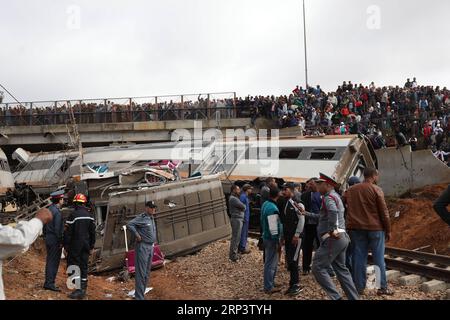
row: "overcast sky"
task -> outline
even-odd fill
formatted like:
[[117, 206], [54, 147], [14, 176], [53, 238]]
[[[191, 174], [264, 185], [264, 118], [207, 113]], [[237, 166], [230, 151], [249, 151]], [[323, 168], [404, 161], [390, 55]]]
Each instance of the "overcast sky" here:
[[[97, 0], [57, 0], [14, 1], [0, 0], [0, 81], [22, 101], [82, 98], [122, 97], [206, 92], [236, 91], [239, 95], [256, 94], [285, 94], [290, 92], [296, 84], [304, 85], [303, 29], [301, 0]], [[416, 76], [420, 84], [450, 86], [450, 0], [307, 0], [307, 24], [310, 85], [320, 84], [327, 90], [333, 89], [344, 80], [367, 83], [373, 80], [379, 85], [404, 84], [406, 78]]]

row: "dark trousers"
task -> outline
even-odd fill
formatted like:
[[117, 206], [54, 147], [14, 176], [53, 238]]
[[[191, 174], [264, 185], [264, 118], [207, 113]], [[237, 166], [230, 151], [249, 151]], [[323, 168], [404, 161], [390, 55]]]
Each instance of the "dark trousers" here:
[[303, 267], [303, 271], [311, 271], [312, 255], [314, 248], [314, 243], [315, 239], [319, 244], [319, 240], [317, 234], [317, 225], [315, 224], [305, 224], [304, 231], [304, 236], [302, 245], [303, 257], [302, 265]]
[[135, 300], [145, 300], [145, 293], [148, 282], [150, 276], [152, 263], [154, 248], [153, 244], [150, 244], [141, 242], [136, 244], [135, 253]]
[[45, 280], [44, 287], [50, 287], [55, 286], [55, 281], [56, 277], [59, 267], [61, 258], [62, 250], [60, 244], [56, 243], [57, 244], [46, 245], [47, 254], [46, 259], [45, 276]]
[[[293, 245], [291, 241], [287, 240], [286, 241], [285, 245], [286, 257], [286, 262], [287, 268], [290, 273], [290, 279], [289, 286], [291, 287], [299, 284], [298, 256], [296, 257], [295, 256], [297, 247]], [[288, 238], [291, 239], [293, 238]], [[294, 260], [295, 257], [296, 259]]]
[[71, 265], [78, 266], [80, 269], [81, 287], [82, 291], [87, 289], [88, 277], [88, 265], [90, 252], [85, 250], [80, 250], [82, 251], [74, 252], [70, 252], [69, 250], [67, 260], [68, 266], [73, 266]]

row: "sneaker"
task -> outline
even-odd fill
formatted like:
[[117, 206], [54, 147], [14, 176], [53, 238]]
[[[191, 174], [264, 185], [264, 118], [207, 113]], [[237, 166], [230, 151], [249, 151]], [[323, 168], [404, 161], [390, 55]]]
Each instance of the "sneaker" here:
[[295, 286], [290, 287], [286, 292], [287, 295], [292, 296], [296, 296], [300, 294], [303, 291], [304, 287], [297, 285], [293, 285]]
[[281, 291], [281, 288], [274, 288], [276, 287], [272, 288], [271, 290], [265, 290], [263, 291], [267, 294], [272, 294], [277, 293]]
[[390, 289], [386, 288], [379, 289], [377, 290], [377, 294], [378, 296], [385, 295], [390, 296], [394, 295], [394, 291]]

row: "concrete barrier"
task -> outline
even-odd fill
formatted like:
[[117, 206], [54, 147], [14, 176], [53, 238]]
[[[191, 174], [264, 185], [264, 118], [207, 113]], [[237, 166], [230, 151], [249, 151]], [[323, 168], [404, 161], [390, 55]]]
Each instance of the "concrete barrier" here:
[[386, 196], [400, 196], [411, 190], [421, 188], [428, 185], [444, 183], [450, 183], [450, 168], [435, 157], [430, 150], [423, 150], [412, 152], [410, 146], [406, 146], [399, 149], [393, 148], [381, 149], [376, 151], [380, 176], [380, 184]]
[[[147, 142], [170, 141], [172, 132], [177, 129], [186, 129], [191, 131], [196, 128], [196, 122], [193, 120], [173, 120], [169, 121], [130, 122], [95, 124], [79, 124], [78, 129], [83, 143], [102, 143], [125, 142]], [[70, 140], [67, 134], [68, 130], [67, 126], [63, 125], [43, 125], [41, 126], [20, 126], [0, 127], [0, 145], [9, 146], [24, 146], [28, 148], [31, 145], [55, 145], [68, 144]], [[221, 119], [219, 123], [215, 120], [199, 120], [202, 130], [220, 128], [221, 130], [232, 129], [248, 129], [251, 125], [251, 118], [239, 118], [237, 119]]]

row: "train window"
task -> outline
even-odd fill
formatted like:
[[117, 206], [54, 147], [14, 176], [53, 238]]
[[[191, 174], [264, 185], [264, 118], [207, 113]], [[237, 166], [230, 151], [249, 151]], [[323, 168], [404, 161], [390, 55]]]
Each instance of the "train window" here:
[[272, 148], [268, 147], [260, 147], [256, 148], [252, 147], [254, 148], [248, 148], [246, 151], [245, 155], [245, 159], [252, 160], [263, 160], [271, 158], [272, 152]]
[[10, 169], [7, 161], [5, 160], [1, 160], [0, 158], [0, 170], [5, 171], [10, 171]]
[[44, 170], [50, 169], [55, 163], [57, 160], [58, 159], [54, 159], [50, 160], [39, 160], [28, 163], [24, 169], [24, 171]]
[[316, 151], [311, 153], [310, 160], [332, 160], [334, 157], [336, 153], [335, 152], [327, 151]]
[[298, 159], [302, 151], [302, 149], [300, 148], [283, 148], [282, 150], [281, 148], [279, 155], [279, 159]]

